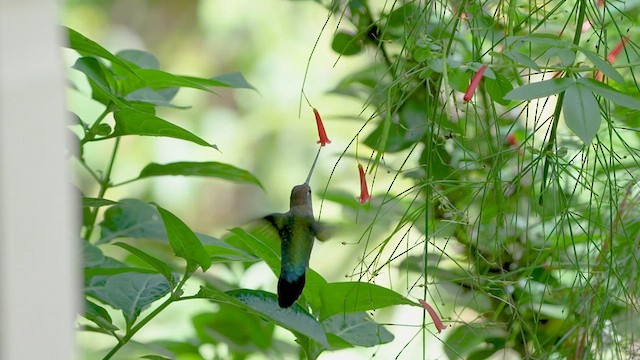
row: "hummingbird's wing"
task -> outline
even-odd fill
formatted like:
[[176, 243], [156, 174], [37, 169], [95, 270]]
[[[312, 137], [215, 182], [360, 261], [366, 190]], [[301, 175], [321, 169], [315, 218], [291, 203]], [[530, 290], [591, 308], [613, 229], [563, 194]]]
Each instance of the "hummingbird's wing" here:
[[275, 213], [263, 217], [263, 219], [275, 229], [278, 233], [281, 242], [287, 235], [286, 225], [287, 223], [287, 214], [279, 213]]
[[334, 235], [335, 229], [329, 225], [314, 221], [311, 226], [312, 226], [312, 230], [314, 235], [316, 239], [322, 242], [329, 240], [330, 237]]

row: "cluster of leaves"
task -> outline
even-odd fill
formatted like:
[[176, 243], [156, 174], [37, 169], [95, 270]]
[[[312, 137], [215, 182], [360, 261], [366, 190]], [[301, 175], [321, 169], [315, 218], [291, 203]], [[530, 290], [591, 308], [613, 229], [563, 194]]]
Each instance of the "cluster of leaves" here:
[[[633, 70], [639, 56], [638, 47], [619, 30], [633, 27], [631, 20], [639, 11], [637, 4], [623, 9], [612, 4], [581, 1], [519, 4], [496, 1], [404, 1], [319, 1], [340, 20], [340, 29], [334, 34], [333, 49], [343, 57], [363, 53], [375, 54], [375, 62], [348, 76], [332, 92], [360, 99], [371, 115], [364, 127], [364, 144], [372, 149], [368, 169], [394, 173], [393, 184], [385, 194], [376, 195], [380, 210], [371, 222], [379, 222], [385, 214], [398, 214], [397, 224], [376, 243], [374, 234], [367, 235], [364, 259], [357, 276], [373, 279], [391, 263], [408, 275], [410, 284], [438, 290], [443, 303], [454, 304], [448, 310], [455, 319], [464, 310], [473, 310], [478, 320], [449, 331], [444, 343], [448, 357], [484, 359], [499, 351], [517, 352], [520, 356], [584, 358], [590, 353], [604, 356], [631, 352], [639, 329], [627, 325], [628, 318], [637, 318], [640, 220], [638, 222], [640, 145], [637, 129], [640, 87]], [[624, 49], [629, 65], [613, 67], [605, 58], [606, 53], [619, 41]], [[471, 78], [484, 64], [488, 66], [472, 101], [461, 95], [469, 92]], [[399, 178], [411, 179], [414, 185], [409, 188], [400, 188]], [[349, 205], [333, 192], [326, 199]], [[401, 211], [388, 212], [388, 204], [394, 203]], [[419, 241], [410, 242], [410, 234], [418, 234]], [[396, 249], [390, 254], [381, 252], [385, 248]]]
[[[358, 346], [369, 347], [390, 342], [394, 336], [366, 312], [398, 304], [419, 305], [388, 289], [368, 283], [351, 282], [329, 283], [310, 269], [307, 284], [300, 303], [286, 309], [279, 308], [276, 294], [260, 290], [241, 289], [208, 272], [212, 265], [229, 266], [234, 263], [247, 267], [256, 262], [264, 260], [277, 276], [280, 268], [280, 241], [274, 233], [258, 227], [251, 232], [240, 228], [232, 229], [224, 239], [218, 239], [192, 231], [182, 220], [160, 205], [135, 199], [110, 200], [106, 196], [108, 189], [151, 177], [175, 175], [211, 177], [261, 186], [257, 178], [247, 171], [228, 164], [213, 162], [182, 162], [146, 165], [136, 178], [114, 185], [110, 179], [121, 138], [130, 135], [169, 137], [212, 148], [214, 145], [183, 128], [157, 116], [156, 109], [161, 106], [178, 107], [171, 102], [181, 86], [212, 92], [211, 87], [252, 88], [240, 74], [230, 74], [210, 79], [177, 75], [161, 71], [156, 57], [146, 52], [129, 49], [114, 55], [95, 42], [70, 29], [66, 29], [70, 47], [81, 55], [72, 67], [85, 75], [91, 87], [91, 97], [105, 106], [103, 113], [91, 124], [78, 117], [81, 133], [77, 160], [95, 181], [99, 188], [97, 196], [89, 197], [83, 193], [82, 202], [83, 214], [82, 225], [85, 304], [81, 329], [111, 336], [117, 341], [103, 358], [110, 359], [117, 353], [127, 358], [171, 359], [178, 358], [201, 359], [200, 348], [206, 344], [225, 344], [237, 359], [255, 352], [268, 354], [297, 353], [297, 348], [273, 339], [274, 324], [292, 331], [308, 358], [315, 359], [321, 352]], [[186, 343], [162, 339], [142, 344], [135, 348], [125, 347], [136, 333], [170, 305], [179, 301], [195, 300], [208, 300], [217, 304], [211, 311], [198, 314], [191, 319], [197, 336]], [[103, 156], [110, 161], [105, 171], [96, 171], [83, 156], [85, 148], [95, 141], [113, 141], [113, 153]], [[183, 289], [190, 278], [204, 284], [197, 292], [189, 294]], [[114, 310], [121, 310], [124, 325], [112, 317]], [[110, 113], [116, 124], [111, 127], [106, 120]]]

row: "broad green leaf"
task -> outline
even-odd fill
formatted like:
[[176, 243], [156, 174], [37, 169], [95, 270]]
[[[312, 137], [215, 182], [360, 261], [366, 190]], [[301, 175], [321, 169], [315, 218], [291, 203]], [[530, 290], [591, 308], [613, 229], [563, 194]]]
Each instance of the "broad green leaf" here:
[[147, 69], [159, 69], [160, 65], [158, 59], [152, 54], [144, 51], [132, 49], [128, 49], [117, 52], [116, 56], [126, 61], [135, 65], [135, 67]]
[[498, 337], [504, 338], [504, 333], [500, 330], [479, 324], [468, 324], [454, 328], [449, 334], [444, 341], [444, 351], [449, 359], [467, 358], [469, 354], [480, 348], [482, 344], [486, 343], [489, 338]]
[[219, 87], [225, 86], [233, 88], [239, 88], [250, 89], [255, 90], [255, 87], [250, 84], [244, 77], [240, 72], [234, 72], [230, 73], [224, 74], [211, 78], [210, 80], [215, 81], [221, 85], [208, 85], [211, 86], [221, 86]]
[[128, 326], [129, 327], [134, 324], [141, 311], [152, 303], [166, 295], [172, 289], [170, 284], [161, 274], [148, 274], [129, 272], [106, 277], [101, 287], [96, 284], [90, 289], [91, 294], [102, 301], [116, 309], [122, 310], [124, 316]]
[[175, 255], [183, 258], [187, 260], [187, 268], [194, 268], [197, 263], [205, 272], [211, 265], [211, 259], [198, 238], [190, 228], [177, 217], [168, 211], [156, 204], [154, 204], [161, 216], [164, 223], [169, 243], [174, 251]]
[[[296, 335], [296, 341], [301, 347], [304, 351], [307, 360], [316, 360], [322, 352], [329, 348], [319, 343], [308, 337], [301, 335]], [[335, 349], [350, 347], [350, 344], [332, 334], [326, 334], [328, 342], [331, 346], [337, 345]], [[302, 359], [302, 353], [301, 356]]]
[[89, 278], [127, 273], [157, 274], [158, 272], [153, 269], [138, 267], [131, 267], [126, 265], [122, 267], [115, 267], [111, 268], [107, 267], [102, 267], [84, 268], [84, 277]]
[[86, 75], [92, 86], [92, 97], [97, 100], [105, 104], [110, 101], [121, 106], [126, 106], [125, 102], [114, 94], [111, 83], [115, 81], [112, 75], [108, 71], [96, 58], [90, 57], [80, 57], [72, 67]]
[[253, 313], [248, 312], [243, 308], [231, 305], [220, 303], [220, 307], [218, 311], [214, 313], [204, 313], [194, 316], [192, 319], [194, 329], [200, 342], [213, 344], [224, 343], [228, 345], [232, 350], [243, 353], [247, 353], [269, 349], [272, 345], [273, 339], [274, 323], [264, 320], [259, 316]]
[[527, 84], [519, 87], [512, 90], [504, 96], [504, 99], [509, 100], [524, 100], [526, 101], [549, 96], [555, 95], [565, 90], [570, 86], [576, 82], [570, 78], [561, 78], [559, 79], [553, 79]]
[[101, 232], [101, 238], [98, 243], [106, 243], [121, 237], [161, 239], [166, 240], [166, 231], [159, 215], [155, 207], [135, 199], [122, 199], [119, 204], [111, 207], [105, 211], [104, 218], [100, 224]]
[[508, 106], [511, 101], [504, 98], [506, 94], [513, 90], [513, 87], [510, 81], [504, 76], [496, 72], [496, 79], [491, 79], [489, 78], [485, 79], [485, 85], [492, 99], [496, 102], [504, 106]]
[[554, 57], [558, 57], [560, 60], [560, 66], [567, 67], [572, 65], [575, 61], [576, 55], [576, 51], [572, 48], [567, 48], [551, 47], [546, 51], [545, 55], [550, 58]]
[[[164, 224], [158, 212], [155, 207], [135, 199], [124, 199], [117, 205], [113, 206], [106, 211], [104, 215], [104, 220], [100, 223], [101, 231], [101, 238], [98, 243], [107, 243], [117, 238], [128, 237], [142, 239], [151, 239], [167, 241], [167, 237]], [[196, 235], [211, 258], [217, 261], [257, 261], [257, 259], [246, 252], [218, 239], [202, 234], [196, 233]]]
[[87, 241], [83, 241], [83, 265], [85, 268], [98, 266], [105, 261], [105, 257], [102, 252], [97, 246], [93, 245]]
[[[148, 69], [143, 68], [134, 70], [136, 75], [143, 81], [138, 82], [136, 86], [129, 87], [127, 91], [132, 91], [141, 88], [161, 89], [179, 87], [184, 87], [193, 88], [213, 93], [215, 93], [206, 87], [208, 86], [202, 84], [202, 82], [206, 82], [211, 80], [205, 79], [197, 79], [199, 78], [176, 75], [157, 69]], [[208, 85], [211, 86], [219, 86], [220, 83], [211, 81], [216, 85]]]
[[619, 105], [627, 108], [636, 110], [640, 110], [640, 99], [623, 94], [608, 85], [593, 79], [585, 78], [584, 77], [577, 80], [578, 83], [587, 87], [594, 93], [610, 101]]
[[198, 297], [242, 307], [246, 310], [266, 318], [291, 331], [308, 337], [328, 348], [329, 346], [326, 336], [321, 324], [298, 304], [293, 304], [293, 306], [284, 309], [279, 307], [276, 295], [265, 291], [241, 289], [223, 292], [203, 287], [201, 287]]
[[457, 67], [453, 69], [449, 68], [447, 73], [450, 86], [455, 90], [464, 93], [469, 85], [472, 75], [469, 71], [463, 71]]
[[[174, 88], [155, 90], [148, 88], [142, 88], [137, 90], [136, 90], [129, 93], [125, 96], [125, 100], [132, 102], [138, 102], [143, 103], [150, 104], [154, 106], [161, 106], [182, 109], [188, 109], [188, 106], [179, 106], [170, 102], [178, 88]], [[167, 90], [171, 90], [174, 94], [167, 94]]]
[[145, 252], [130, 245], [122, 242], [112, 244], [122, 248], [126, 250], [136, 256], [140, 259], [154, 268], [168, 280], [173, 285], [174, 276], [171, 268], [166, 264], [160, 260], [150, 255]]
[[85, 312], [83, 316], [87, 319], [93, 322], [101, 328], [108, 331], [115, 331], [119, 329], [114, 325], [113, 326], [112, 320], [109, 314], [105, 309], [91, 301], [85, 299]]
[[[231, 234], [235, 235], [235, 240], [239, 240], [244, 247], [264, 261], [277, 276], [280, 271], [280, 253], [279, 244], [274, 243], [274, 239], [270, 239], [252, 234], [241, 228], [234, 228], [230, 230]], [[265, 229], [257, 234], [263, 234], [268, 232], [267, 225], [264, 225]]]
[[516, 63], [535, 70], [540, 71], [538, 64], [529, 57], [518, 51], [506, 50], [501, 53], [512, 59]]
[[613, 80], [622, 85], [625, 83], [624, 78], [612, 67], [610, 63], [603, 59], [597, 54], [583, 48], [579, 48], [582, 53], [592, 62], [595, 67], [608, 77]]
[[199, 238], [205, 249], [213, 261], [223, 262], [228, 261], [255, 262], [260, 260], [258, 258], [221, 240], [205, 235], [196, 232], [196, 236]]
[[199, 344], [194, 344], [189, 341], [158, 340], [158, 341], [147, 342], [149, 348], [153, 349], [157, 352], [165, 354], [171, 360], [179, 359], [190, 360], [205, 360], [200, 354], [200, 348]]
[[337, 314], [330, 317], [321, 322], [323, 327], [327, 333], [333, 334], [348, 342], [350, 344], [355, 346], [370, 347], [391, 342], [395, 337], [381, 325], [374, 322], [368, 314], [359, 311], [359, 313]]
[[178, 175], [189, 176], [196, 176], [215, 177], [228, 180], [233, 182], [250, 183], [262, 187], [261, 182], [249, 172], [231, 165], [217, 162], [178, 162], [167, 164], [160, 164], [152, 163], [146, 166], [140, 173], [139, 178], [144, 178], [156, 176]]
[[82, 207], [97, 207], [108, 206], [117, 204], [117, 202], [110, 200], [102, 198], [101, 198], [82, 197]]
[[336, 283], [330, 283], [323, 287], [320, 293], [322, 301], [321, 319], [326, 319], [336, 314], [343, 314], [360, 312], [378, 309], [394, 305], [406, 304], [416, 306], [420, 305], [391, 290], [381, 286], [364, 282], [338, 282]]
[[585, 145], [589, 145], [597, 134], [601, 121], [601, 117], [598, 103], [590, 89], [577, 83], [566, 89], [562, 106], [565, 122], [570, 129], [583, 141]]
[[125, 108], [119, 110], [114, 113], [114, 117], [116, 121], [115, 129], [109, 137], [130, 135], [166, 137], [189, 141], [204, 146], [218, 148], [214, 145], [209, 143], [199, 137], [188, 131], [156, 116], [151, 114], [129, 108]]
[[543, 33], [539, 34], [531, 34], [524, 36], [509, 36], [505, 38], [505, 42], [508, 47], [519, 41], [526, 42], [542, 44], [548, 45], [556, 47], [561, 47], [566, 48], [570, 46], [569, 44], [561, 40], [559, 36], [551, 34], [546, 34]]
[[332, 49], [336, 52], [342, 55], [348, 56], [357, 54], [362, 51], [362, 47], [358, 39], [353, 35], [342, 31], [337, 33], [336, 34], [332, 42]]
[[126, 62], [114, 55], [97, 43], [89, 39], [75, 30], [66, 27], [62, 27], [67, 31], [69, 42], [68, 47], [77, 51], [83, 55], [92, 55], [100, 57], [110, 61], [114, 64], [116, 64], [126, 69], [131, 72], [133, 71], [129, 65]]

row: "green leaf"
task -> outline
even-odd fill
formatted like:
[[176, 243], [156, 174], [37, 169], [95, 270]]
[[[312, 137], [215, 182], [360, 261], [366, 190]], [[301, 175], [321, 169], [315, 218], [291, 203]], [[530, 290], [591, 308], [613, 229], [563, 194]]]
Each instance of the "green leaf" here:
[[159, 215], [155, 207], [135, 199], [122, 199], [118, 205], [113, 206], [105, 211], [104, 218], [100, 224], [101, 232], [101, 238], [98, 243], [107, 243], [116, 238], [125, 237], [139, 238], [166, 239], [166, 231]]
[[321, 322], [326, 332], [336, 335], [350, 344], [355, 346], [370, 347], [391, 342], [395, 337], [381, 325], [374, 322], [368, 314], [362, 313], [335, 314]]
[[497, 329], [481, 325], [472, 324], [468, 324], [452, 329], [452, 330], [444, 341], [444, 351], [449, 359], [467, 358], [467, 355], [479, 349], [481, 345], [485, 343], [488, 338], [495, 337], [505, 338], [503, 332]]
[[212, 86], [225, 86], [233, 88], [239, 88], [250, 89], [255, 90], [255, 87], [250, 84], [244, 77], [240, 72], [234, 72], [225, 74], [213, 77], [211, 80], [216, 82], [220, 85], [209, 85]]
[[163, 356], [157, 355], [146, 355], [139, 357], [143, 359], [158, 360], [170, 360], [172, 359]]
[[176, 75], [157, 69], [145, 69], [143, 68], [134, 70], [136, 75], [143, 81], [132, 83], [127, 92], [142, 88], [163, 89], [177, 87], [182, 87], [193, 88], [213, 93], [204, 83], [210, 82], [209, 86], [223, 86], [223, 84], [206, 79]]
[[156, 270], [147, 268], [135, 267], [124, 266], [122, 267], [116, 267], [106, 268], [102, 267], [84, 268], [84, 278], [91, 278], [109, 275], [113, 275], [127, 273], [157, 274], [158, 272]]
[[66, 27], [62, 27], [67, 31], [69, 40], [68, 47], [77, 51], [83, 55], [87, 54], [97, 56], [105, 59], [126, 69], [131, 72], [133, 72], [133, 70], [125, 61], [114, 55], [97, 43], [89, 39], [75, 30]]
[[566, 48], [570, 46], [559, 37], [559, 36], [551, 34], [530, 34], [525, 36], [510, 36], [506, 37], [505, 42], [507, 46], [512, 46], [516, 42], [520, 41], [548, 45], [556, 47]]
[[504, 96], [504, 99], [509, 100], [530, 100], [555, 95], [567, 89], [567, 88], [576, 82], [570, 78], [561, 78], [559, 79], [551, 79], [524, 85], [512, 90]]
[[583, 141], [585, 145], [589, 145], [597, 134], [601, 121], [601, 117], [598, 103], [593, 94], [589, 88], [577, 83], [566, 89], [562, 106], [565, 122], [570, 129]]
[[604, 74], [611, 79], [622, 85], [626, 84], [625, 83], [624, 78], [612, 67], [610, 63], [603, 59], [597, 54], [583, 48], [578, 49], [592, 62], [594, 66]]
[[239, 306], [255, 314], [262, 316], [287, 329], [295, 333], [304, 335], [328, 348], [329, 346], [326, 336], [321, 324], [312, 316], [297, 304], [285, 309], [278, 307], [277, 295], [263, 291], [255, 290], [245, 290], [245, 289], [229, 291], [224, 293], [212, 289], [201, 287], [198, 297], [205, 298], [218, 302]]
[[640, 110], [640, 99], [623, 94], [608, 85], [593, 79], [585, 78], [581, 78], [577, 80], [577, 82], [587, 87], [594, 93], [610, 101], [619, 105], [627, 108], [636, 110]]
[[249, 172], [231, 165], [217, 162], [177, 162], [168, 164], [160, 164], [152, 163], [146, 166], [140, 173], [139, 178], [144, 178], [156, 176], [176, 175], [191, 176], [196, 176], [215, 177], [228, 180], [234, 182], [254, 184], [262, 188], [262, 186], [258, 179]]
[[211, 265], [211, 259], [198, 238], [189, 227], [185, 224], [177, 217], [168, 211], [156, 204], [154, 204], [161, 216], [164, 223], [169, 243], [174, 251], [175, 255], [183, 258], [187, 260], [187, 268], [194, 268], [197, 263], [205, 272]]
[[485, 85], [492, 99], [496, 102], [504, 106], [508, 106], [511, 101], [504, 98], [506, 94], [513, 90], [513, 87], [510, 81], [504, 76], [496, 72], [496, 79], [492, 79], [488, 78], [485, 79]]
[[381, 286], [364, 282], [338, 282], [336, 283], [330, 283], [323, 287], [320, 293], [322, 301], [321, 319], [326, 319], [336, 314], [346, 314], [378, 309], [394, 305], [406, 304], [416, 306], [420, 305], [391, 290]]
[[83, 241], [83, 266], [86, 268], [98, 266], [105, 261], [105, 257], [100, 249], [96, 246], [92, 244], [87, 241]]
[[193, 327], [196, 332], [197, 336], [202, 343], [209, 343], [214, 344], [225, 343], [235, 352], [247, 353], [269, 349], [272, 345], [273, 339], [274, 323], [264, 320], [258, 315], [248, 312], [243, 308], [221, 303], [218, 311], [214, 313], [203, 313], [192, 317]]
[[141, 311], [147, 307], [152, 303], [166, 295], [172, 289], [170, 284], [161, 274], [148, 274], [128, 272], [107, 277], [102, 286], [95, 284], [89, 290], [92, 295], [116, 309], [122, 310], [125, 319], [128, 327], [134, 324]]
[[130, 63], [135, 65], [135, 67], [146, 69], [159, 69], [160, 65], [158, 59], [152, 54], [144, 51], [132, 49], [128, 49], [117, 52], [116, 56]]
[[112, 244], [122, 248], [126, 250], [136, 256], [140, 259], [154, 268], [168, 280], [173, 285], [174, 276], [171, 268], [166, 264], [160, 260], [148, 254], [143, 251], [125, 243], [119, 242]]
[[110, 101], [121, 106], [126, 106], [125, 102], [114, 94], [111, 83], [115, 83], [113, 76], [96, 58], [90, 57], [80, 57], [72, 67], [86, 75], [92, 86], [92, 97], [97, 100], [105, 104]]
[[184, 140], [200, 145], [210, 147], [217, 149], [216, 146], [205, 141], [199, 137], [188, 131], [156, 116], [151, 114], [129, 108], [125, 108], [119, 110], [114, 113], [114, 117], [116, 121], [115, 129], [109, 137], [114, 137], [128, 135], [167, 137]]
[[280, 258], [279, 247], [277, 243], [277, 239], [272, 238], [270, 239], [260, 235], [268, 231], [267, 225], [265, 225], [261, 232], [256, 235], [252, 234], [241, 228], [234, 228], [229, 231], [232, 234], [236, 236], [232, 240], [238, 240], [244, 247], [264, 261], [277, 276], [280, 271]]
[[174, 96], [177, 91], [177, 88], [171, 88], [165, 89], [155, 90], [148, 88], [142, 88], [129, 93], [125, 96], [125, 100], [132, 102], [137, 102], [141, 103], [150, 104], [154, 106], [161, 106], [182, 109], [188, 109], [188, 106], [179, 106], [171, 103], [171, 100]]
[[518, 51], [506, 50], [501, 53], [512, 59], [516, 63], [535, 70], [540, 71], [538, 64], [529, 57]]
[[118, 330], [118, 329], [114, 324], [113, 326], [112, 320], [107, 310], [98, 305], [91, 301], [85, 299], [85, 312], [83, 316], [87, 319], [93, 322], [101, 328], [110, 332]]
[[260, 260], [260, 259], [254, 256], [223, 241], [202, 234], [196, 233], [210, 257], [212, 258], [212, 261], [223, 262], [227, 261], [256, 262]]
[[[107, 209], [104, 215], [104, 220], [100, 223], [101, 231], [101, 238], [98, 243], [107, 243], [117, 238], [126, 237], [144, 239], [152, 239], [166, 241], [167, 237], [164, 224], [158, 212], [155, 207], [135, 199], [123, 199], [119, 204]], [[202, 234], [196, 233], [196, 235], [209, 255], [213, 260], [220, 261], [230, 260], [233, 261], [257, 261], [257, 259], [244, 251], [218, 239]]]
[[355, 55], [362, 51], [362, 47], [358, 39], [353, 35], [346, 32], [341, 31], [341, 32], [336, 33], [331, 45], [333, 50], [338, 53], [345, 56]]
[[170, 292], [171, 286], [162, 275], [155, 274], [125, 273], [110, 277], [106, 282], [105, 289], [108, 294], [109, 304], [113, 306], [117, 309], [121, 309], [128, 324], [133, 324], [141, 311]]

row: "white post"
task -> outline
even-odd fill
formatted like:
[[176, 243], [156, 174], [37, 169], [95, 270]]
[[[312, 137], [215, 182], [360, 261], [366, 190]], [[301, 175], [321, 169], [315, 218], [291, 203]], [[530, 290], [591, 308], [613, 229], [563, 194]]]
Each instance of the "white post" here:
[[58, 28], [58, 3], [54, 1], [28, 0], [0, 0], [0, 359], [71, 359], [75, 358], [73, 329], [79, 298], [79, 239], [74, 208], [80, 199], [72, 198], [65, 150], [68, 149], [64, 92], [65, 84], [61, 51], [62, 34]]

